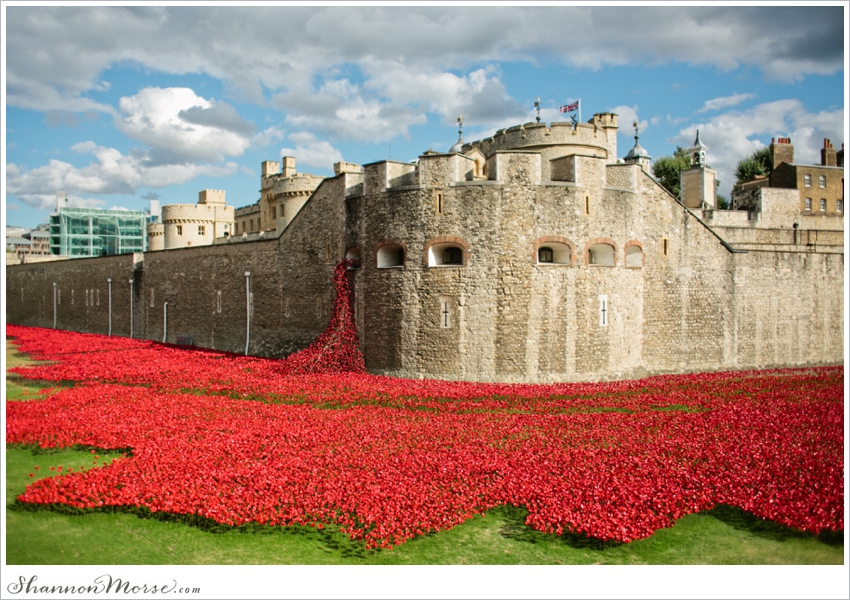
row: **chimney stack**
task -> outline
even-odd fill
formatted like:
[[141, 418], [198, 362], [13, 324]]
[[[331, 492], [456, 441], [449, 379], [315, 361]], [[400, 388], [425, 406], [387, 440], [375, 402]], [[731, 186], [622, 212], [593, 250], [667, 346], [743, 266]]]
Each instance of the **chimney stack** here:
[[836, 151], [828, 138], [824, 138], [824, 145], [821, 151], [821, 166], [837, 166], [837, 155]]
[[769, 148], [770, 150], [770, 157], [772, 170], [776, 170], [779, 164], [783, 163], [793, 164], [794, 160], [794, 150], [790, 138], [784, 137], [773, 138]]

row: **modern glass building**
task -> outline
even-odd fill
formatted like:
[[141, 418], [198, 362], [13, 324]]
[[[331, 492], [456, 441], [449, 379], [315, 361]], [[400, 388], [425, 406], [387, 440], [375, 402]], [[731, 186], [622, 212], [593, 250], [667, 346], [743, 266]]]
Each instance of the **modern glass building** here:
[[52, 254], [73, 257], [88, 257], [147, 251], [146, 228], [146, 213], [139, 211], [110, 210], [60, 207], [58, 212], [50, 215], [50, 246]]

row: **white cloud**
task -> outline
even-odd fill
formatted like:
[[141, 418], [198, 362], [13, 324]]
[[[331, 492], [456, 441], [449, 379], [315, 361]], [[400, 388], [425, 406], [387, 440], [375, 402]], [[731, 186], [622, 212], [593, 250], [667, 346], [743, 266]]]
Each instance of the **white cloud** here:
[[120, 98], [119, 104], [121, 115], [115, 122], [116, 127], [127, 136], [142, 142], [153, 149], [149, 159], [158, 164], [176, 164], [199, 161], [218, 162], [229, 156], [240, 156], [254, 143], [266, 143], [280, 136], [275, 128], [268, 129], [258, 136], [254, 134], [255, 126], [241, 118], [231, 105], [197, 96], [190, 88], [145, 88], [133, 96]]
[[619, 122], [618, 134], [628, 138], [633, 138], [635, 134], [634, 128], [634, 124], [637, 120], [640, 134], [646, 132], [649, 128], [650, 122], [646, 120], [640, 120], [638, 116], [638, 106], [636, 105], [631, 107], [623, 105], [619, 105], [609, 110], [618, 115], [618, 124]]
[[334, 163], [343, 161], [342, 153], [325, 140], [320, 140], [310, 132], [296, 132], [287, 137], [296, 144], [296, 148], [281, 148], [280, 153], [281, 157], [286, 156], [296, 156], [296, 165], [299, 169], [303, 165], [325, 169], [332, 170]]
[[735, 94], [731, 96], [721, 97], [709, 100], [704, 103], [703, 107], [695, 111], [698, 113], [702, 113], [714, 110], [718, 110], [736, 105], [748, 99], [755, 97], [755, 94], [747, 93], [749, 94]]
[[[453, 76], [474, 87], [473, 77], [456, 74], [492, 61], [556, 62], [572, 67], [596, 69], [606, 65], [658, 65], [674, 61], [722, 69], [753, 65], [771, 78], [792, 82], [809, 75], [839, 72], [844, 62], [843, 8], [839, 6], [436, 6], [316, 6], [184, 7], [16, 6], [7, 8], [7, 100], [10, 105], [43, 110], [115, 112], [113, 108], [85, 95], [110, 88], [104, 72], [116, 64], [132, 64], [172, 74], [204, 73], [226, 81], [235, 96], [262, 104], [265, 92], [308, 94], [316, 76], [358, 68], [367, 75], [367, 85], [404, 106], [404, 89], [392, 82], [404, 76], [400, 69], [392, 69], [390, 83], [378, 68], [387, 56], [412, 73], [427, 73], [434, 86], [433, 109], [443, 115], [451, 112]], [[339, 87], [347, 77], [333, 76], [338, 82], [313, 94], [349, 98]], [[511, 106], [499, 100], [498, 78], [486, 77], [495, 86], [487, 93], [497, 109]], [[427, 92], [427, 81], [412, 76], [406, 79], [411, 91]], [[285, 44], [275, 33], [285, 31]]]
[[84, 150], [94, 155], [94, 160], [84, 167], [78, 168], [68, 163], [54, 159], [40, 167], [29, 170], [7, 163], [6, 191], [28, 205], [41, 209], [49, 209], [55, 206], [55, 191], [60, 190], [68, 192], [69, 198], [79, 197], [79, 202], [86, 202], [102, 204], [101, 200], [83, 201], [81, 194], [131, 194], [141, 187], [161, 188], [170, 185], [184, 183], [200, 175], [217, 176], [231, 175], [238, 169], [238, 165], [231, 163], [216, 165], [193, 164], [165, 165], [152, 164], [146, 151], [135, 151], [123, 156], [117, 149], [95, 146], [88, 142], [74, 145], [78, 152]]

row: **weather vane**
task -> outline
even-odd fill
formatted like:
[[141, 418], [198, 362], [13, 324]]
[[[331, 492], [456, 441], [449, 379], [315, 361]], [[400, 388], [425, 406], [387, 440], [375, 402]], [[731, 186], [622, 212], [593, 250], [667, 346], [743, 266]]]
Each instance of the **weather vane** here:
[[459, 129], [459, 136], [463, 135], [462, 134], [463, 120], [463, 116], [462, 114], [458, 116], [457, 121]]
[[539, 122], [540, 124], [540, 98], [538, 97], [534, 104], [537, 114], [536, 120], [538, 124]]

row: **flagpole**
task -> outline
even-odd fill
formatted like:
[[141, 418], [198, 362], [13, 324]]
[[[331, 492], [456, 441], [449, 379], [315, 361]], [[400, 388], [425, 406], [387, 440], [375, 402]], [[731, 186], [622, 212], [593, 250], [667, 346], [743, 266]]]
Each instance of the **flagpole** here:
[[581, 113], [581, 98], [579, 98], [578, 101], [578, 122], [580, 123], [582, 122]]

